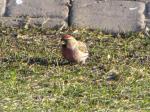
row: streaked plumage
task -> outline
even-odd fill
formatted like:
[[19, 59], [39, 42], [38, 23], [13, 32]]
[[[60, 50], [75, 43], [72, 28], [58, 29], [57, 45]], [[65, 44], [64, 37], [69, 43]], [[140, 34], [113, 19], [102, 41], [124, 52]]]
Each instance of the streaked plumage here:
[[89, 54], [88, 51], [86, 44], [80, 41], [78, 41], [73, 37], [69, 35], [66, 35], [61, 39], [65, 42], [62, 46], [62, 54], [64, 58], [71, 62], [73, 62], [85, 64], [86, 59], [87, 59]]

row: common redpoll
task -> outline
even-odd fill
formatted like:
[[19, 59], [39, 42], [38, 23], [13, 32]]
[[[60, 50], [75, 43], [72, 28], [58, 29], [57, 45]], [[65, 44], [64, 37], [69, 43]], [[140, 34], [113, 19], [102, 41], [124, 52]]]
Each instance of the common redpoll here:
[[64, 58], [71, 62], [82, 63], [80, 64], [85, 64], [85, 62], [89, 55], [88, 50], [86, 44], [80, 41], [77, 41], [73, 36], [69, 35], [65, 35], [62, 37], [62, 41], [64, 41], [64, 44], [62, 46], [62, 54]]

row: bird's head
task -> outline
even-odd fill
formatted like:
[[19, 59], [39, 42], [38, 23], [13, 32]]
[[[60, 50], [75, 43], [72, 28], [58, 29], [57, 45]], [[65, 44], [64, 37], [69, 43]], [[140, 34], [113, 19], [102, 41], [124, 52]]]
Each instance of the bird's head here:
[[64, 35], [62, 39], [64, 40], [68, 40], [73, 38], [73, 36], [69, 35]]
[[69, 35], [64, 35], [61, 40], [65, 42], [66, 43], [69, 41], [75, 40], [75, 38], [73, 36]]

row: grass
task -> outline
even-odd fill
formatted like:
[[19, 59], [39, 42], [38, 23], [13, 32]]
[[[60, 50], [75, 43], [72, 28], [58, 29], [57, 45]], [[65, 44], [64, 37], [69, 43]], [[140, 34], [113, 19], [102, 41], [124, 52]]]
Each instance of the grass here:
[[[82, 29], [70, 29], [62, 31], [34, 29], [1, 29], [0, 34], [0, 100], [0, 110], [6, 112], [126, 112], [124, 111], [133, 112], [146, 112], [150, 111], [150, 42], [150, 38], [145, 36], [141, 33], [132, 33], [124, 35], [119, 35], [115, 36], [109, 35], [105, 35], [99, 31], [95, 31]], [[61, 48], [60, 39], [62, 34], [69, 34], [67, 33], [74, 35], [78, 39], [87, 43], [89, 48], [90, 56], [85, 65], [68, 64], [61, 56], [60, 49]]]

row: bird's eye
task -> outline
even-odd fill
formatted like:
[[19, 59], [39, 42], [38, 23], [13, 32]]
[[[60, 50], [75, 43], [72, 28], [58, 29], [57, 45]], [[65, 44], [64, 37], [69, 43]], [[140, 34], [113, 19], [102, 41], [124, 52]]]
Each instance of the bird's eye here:
[[66, 40], [62, 40], [62, 44], [66, 44], [68, 42]]

